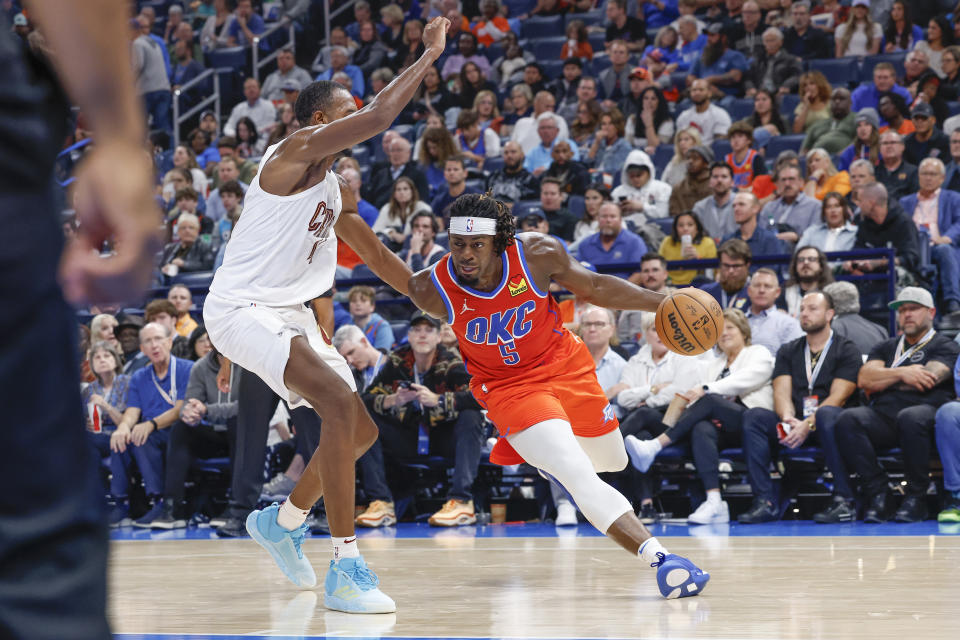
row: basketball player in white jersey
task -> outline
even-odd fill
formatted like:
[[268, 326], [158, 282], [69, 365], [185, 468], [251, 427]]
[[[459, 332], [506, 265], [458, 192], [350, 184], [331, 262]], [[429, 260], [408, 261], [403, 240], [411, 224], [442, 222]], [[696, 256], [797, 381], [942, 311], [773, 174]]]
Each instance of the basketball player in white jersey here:
[[301, 91], [295, 106], [297, 120], [305, 126], [266, 150], [245, 197], [244, 211], [227, 245], [223, 263], [216, 274], [204, 307], [204, 318], [212, 343], [231, 361], [259, 376], [292, 407], [309, 403], [324, 420], [319, 445], [300, 481], [284, 504], [251, 512], [246, 521], [247, 532], [268, 551], [289, 579], [302, 588], [316, 585], [316, 574], [300, 548], [307, 529], [303, 522], [315, 502], [323, 495], [335, 553], [325, 580], [325, 606], [354, 614], [395, 612], [395, 602], [378, 589], [379, 580], [359, 555], [354, 530], [355, 460], [373, 444], [378, 432], [360, 399], [348, 365], [322, 333], [306, 302], [331, 288], [334, 282], [338, 237], [347, 242], [379, 277], [406, 296], [410, 270], [378, 240], [359, 214], [350, 188], [341, 186], [331, 168], [336, 155], [388, 128], [411, 98], [426, 73], [443, 51], [449, 20], [437, 17], [424, 30], [425, 53], [360, 111], [348, 89], [334, 82], [314, 82]]

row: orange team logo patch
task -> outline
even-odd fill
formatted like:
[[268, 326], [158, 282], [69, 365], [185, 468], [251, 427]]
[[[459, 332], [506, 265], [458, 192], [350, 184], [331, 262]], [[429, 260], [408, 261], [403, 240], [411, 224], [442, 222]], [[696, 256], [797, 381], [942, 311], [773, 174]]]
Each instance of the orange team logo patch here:
[[516, 274], [509, 279], [508, 288], [511, 296], [516, 296], [524, 293], [528, 291], [528, 287], [524, 277], [520, 274]]

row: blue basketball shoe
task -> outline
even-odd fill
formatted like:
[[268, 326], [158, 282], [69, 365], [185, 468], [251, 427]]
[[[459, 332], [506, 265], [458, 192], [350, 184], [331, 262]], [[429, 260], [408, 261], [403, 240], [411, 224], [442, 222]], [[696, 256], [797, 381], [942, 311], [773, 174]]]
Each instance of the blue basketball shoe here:
[[710, 575], [699, 568], [686, 558], [673, 554], [656, 553], [658, 560], [650, 565], [657, 568], [657, 581], [661, 594], [668, 599], [687, 597], [698, 595], [710, 579]]
[[392, 613], [396, 611], [395, 602], [378, 588], [379, 579], [374, 572], [370, 570], [362, 557], [352, 558], [340, 558], [339, 561], [331, 560], [329, 570], [326, 574], [324, 604], [329, 609], [350, 613]]
[[279, 506], [276, 502], [268, 508], [251, 511], [246, 520], [246, 530], [252, 538], [268, 551], [287, 578], [300, 587], [314, 587], [317, 583], [316, 575], [308, 559], [304, 557], [301, 546], [308, 529], [306, 524], [292, 531], [286, 530], [277, 523]]

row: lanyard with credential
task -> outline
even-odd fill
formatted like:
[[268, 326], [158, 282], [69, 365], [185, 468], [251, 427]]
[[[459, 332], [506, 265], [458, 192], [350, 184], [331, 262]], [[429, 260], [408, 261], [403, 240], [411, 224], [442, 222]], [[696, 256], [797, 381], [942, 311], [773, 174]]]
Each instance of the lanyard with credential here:
[[[429, 452], [429, 430], [427, 424], [429, 417], [424, 414], [418, 427], [418, 436], [417, 451], [418, 455], [427, 455]], [[422, 385], [421, 376], [418, 370], [416, 363], [414, 363], [413, 371], [414, 381], [417, 385]], [[422, 410], [422, 405], [417, 401], [413, 404], [420, 410]]]
[[812, 358], [809, 342], [805, 344], [804, 356], [805, 360], [805, 369], [808, 382], [808, 395], [812, 395], [813, 387], [826, 358], [827, 354], [832, 342], [833, 332], [831, 329], [827, 342], [821, 351], [816, 364], [813, 368], [811, 364]]
[[383, 359], [383, 353], [379, 354], [376, 362], [373, 366], [368, 368], [364, 373], [365, 384], [364, 389], [370, 386], [373, 380], [379, 372], [381, 368], [381, 363]]
[[169, 366], [170, 371], [171, 389], [170, 394], [163, 390], [158, 381], [155, 371], [151, 365], [151, 373], [153, 382], [157, 390], [165, 401], [172, 406], [174, 406], [177, 400], [176, 373], [176, 359], [171, 355]]
[[895, 368], [899, 366], [917, 351], [923, 347], [932, 340], [936, 332], [931, 328], [918, 343], [914, 345], [905, 351], [903, 350], [905, 342], [905, 336], [901, 336], [896, 348], [894, 360], [889, 368]]

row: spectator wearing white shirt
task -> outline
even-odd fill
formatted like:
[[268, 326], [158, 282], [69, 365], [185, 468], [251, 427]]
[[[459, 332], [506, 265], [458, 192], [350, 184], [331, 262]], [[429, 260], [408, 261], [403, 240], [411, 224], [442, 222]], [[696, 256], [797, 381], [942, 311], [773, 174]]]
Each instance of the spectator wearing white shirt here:
[[245, 100], [234, 107], [223, 129], [224, 136], [235, 137], [237, 124], [243, 117], [248, 117], [255, 123], [258, 133], [262, 136], [268, 137], [276, 123], [276, 111], [271, 102], [262, 98], [259, 82], [253, 78], [247, 78], [244, 83], [243, 88]]
[[690, 85], [690, 98], [694, 105], [681, 113], [677, 120], [676, 127], [678, 132], [693, 126], [700, 134], [703, 145], [710, 145], [717, 139], [725, 138], [731, 123], [730, 115], [724, 109], [712, 104], [710, 96], [711, 92], [709, 84], [706, 80], [697, 79]]
[[[629, 359], [622, 371], [620, 381], [610, 392], [615, 392], [617, 406], [624, 415], [620, 422], [620, 430], [624, 437], [630, 436], [643, 440], [648, 440], [664, 432], [668, 427], [662, 422], [666, 409], [676, 393], [685, 391], [689, 381], [699, 378], [696, 368], [701, 360], [682, 356], [667, 349], [656, 332], [654, 314], [647, 313], [642, 322], [642, 333], [645, 343], [638, 353]], [[638, 517], [647, 524], [654, 522], [657, 518], [652, 499], [652, 486], [646, 476], [636, 479], [637, 489], [641, 503]]]

